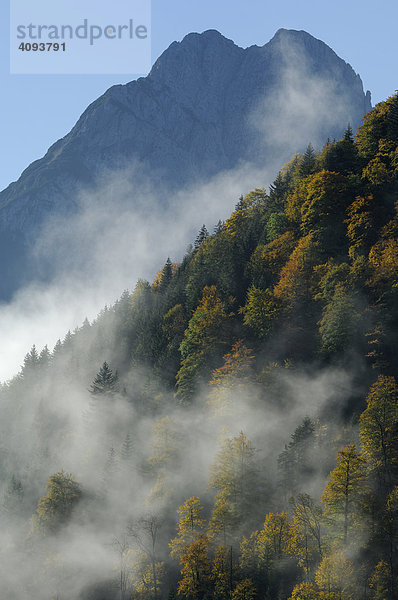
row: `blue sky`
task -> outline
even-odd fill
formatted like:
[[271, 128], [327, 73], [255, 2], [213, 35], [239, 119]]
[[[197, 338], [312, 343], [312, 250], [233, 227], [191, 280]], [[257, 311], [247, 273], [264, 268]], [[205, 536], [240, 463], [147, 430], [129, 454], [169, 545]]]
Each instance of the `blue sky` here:
[[[300, 0], [200, 0], [152, 0], [152, 57], [153, 61], [175, 40], [179, 40], [189, 32], [216, 29], [243, 47], [255, 44], [263, 46], [279, 28], [304, 29], [330, 46], [360, 74], [366, 89], [371, 89], [373, 104], [383, 99], [398, 89], [398, 38], [397, 34], [398, 4], [397, 0], [382, 0], [377, 4], [372, 0]], [[9, 7], [6, 0], [2, 0], [0, 8], [0, 105], [2, 156], [0, 171], [0, 190], [17, 178], [30, 162], [42, 156], [50, 145], [69, 131], [88, 104], [112, 85], [133, 80], [138, 74], [118, 76], [94, 75], [9, 75]], [[56, 0], [63, 3], [68, 2], [75, 10], [79, 0]], [[131, 0], [113, 0], [119, 4], [131, 5]]]

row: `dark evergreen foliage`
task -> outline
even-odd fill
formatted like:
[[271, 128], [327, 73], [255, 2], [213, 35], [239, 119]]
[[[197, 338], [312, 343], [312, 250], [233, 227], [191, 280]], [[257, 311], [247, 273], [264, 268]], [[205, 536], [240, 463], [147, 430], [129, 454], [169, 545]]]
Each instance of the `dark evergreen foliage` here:
[[109, 395], [115, 393], [117, 389], [118, 374], [113, 372], [105, 361], [100, 369], [91, 386], [90, 387], [90, 393], [94, 395]]

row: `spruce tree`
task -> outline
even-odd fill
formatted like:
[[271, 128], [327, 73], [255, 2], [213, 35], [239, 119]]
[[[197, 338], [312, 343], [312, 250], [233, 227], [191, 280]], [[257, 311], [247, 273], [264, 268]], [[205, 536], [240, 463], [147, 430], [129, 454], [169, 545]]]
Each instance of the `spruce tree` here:
[[40, 368], [45, 369], [47, 369], [50, 363], [51, 359], [51, 355], [49, 351], [47, 344], [42, 350], [40, 353], [39, 358], [39, 362]]
[[168, 287], [171, 281], [173, 276], [173, 272], [172, 265], [170, 258], [168, 257], [166, 262], [163, 268], [159, 286], [159, 290], [162, 292]]
[[36, 369], [39, 364], [39, 355], [38, 353], [35, 345], [33, 345], [29, 353], [26, 354], [24, 358], [24, 363], [22, 369], [22, 374], [25, 375], [30, 372], [31, 372], [35, 369]]
[[122, 460], [126, 461], [131, 459], [132, 457], [134, 447], [132, 439], [130, 433], [127, 433], [122, 446], [121, 452], [121, 456]]
[[203, 224], [196, 238], [194, 245], [194, 251], [196, 252], [203, 243], [209, 236], [209, 234], [205, 224]]
[[275, 206], [282, 204], [286, 198], [289, 190], [289, 184], [287, 178], [285, 177], [279, 172], [274, 182], [270, 185], [269, 192], [269, 196], [272, 204]]
[[301, 175], [305, 177], [313, 173], [315, 168], [315, 152], [313, 147], [311, 143], [309, 143], [305, 152], [302, 159], [299, 170]]
[[214, 235], [217, 235], [222, 231], [224, 223], [223, 223], [220, 219], [214, 228]]
[[113, 373], [113, 372], [105, 361], [100, 369], [91, 386], [89, 392], [94, 395], [112, 395], [118, 391], [118, 376], [117, 372]]
[[353, 131], [350, 123], [348, 123], [348, 125], [345, 131], [344, 138], [345, 141], [353, 142]]

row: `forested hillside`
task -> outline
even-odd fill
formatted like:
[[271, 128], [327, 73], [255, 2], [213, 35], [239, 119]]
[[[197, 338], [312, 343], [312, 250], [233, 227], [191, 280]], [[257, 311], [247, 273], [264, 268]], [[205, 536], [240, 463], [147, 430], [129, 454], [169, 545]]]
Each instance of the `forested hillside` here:
[[166, 261], [153, 282], [139, 281], [132, 293], [125, 291], [115, 304], [57, 343], [53, 351], [30, 349], [20, 373], [0, 389], [1, 417], [2, 542], [0, 552], [2, 597], [9, 599], [161, 600], [282, 600], [392, 600], [398, 597], [398, 219], [398, 93], [369, 112], [355, 137], [350, 127], [340, 141], [328, 141], [319, 153], [309, 144], [305, 154], [297, 154], [281, 170], [270, 189], [257, 189], [240, 198], [230, 218], [208, 230], [204, 225], [180, 262]]

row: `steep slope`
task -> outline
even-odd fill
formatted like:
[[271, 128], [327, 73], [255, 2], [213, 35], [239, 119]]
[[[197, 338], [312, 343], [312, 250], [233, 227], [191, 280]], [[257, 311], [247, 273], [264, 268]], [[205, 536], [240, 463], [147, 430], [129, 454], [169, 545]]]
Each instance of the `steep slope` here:
[[54, 212], [68, 212], [75, 207], [75, 192], [89, 185], [106, 169], [129, 167], [138, 162], [142, 170], [170, 189], [197, 180], [210, 177], [223, 170], [232, 168], [249, 157], [261, 165], [275, 153], [275, 137], [281, 133], [273, 130], [274, 124], [287, 129], [281, 139], [278, 163], [288, 158], [297, 148], [295, 138], [291, 135], [292, 123], [286, 118], [292, 107], [295, 121], [306, 121], [302, 114], [319, 115], [320, 119], [308, 125], [307, 141], [320, 146], [328, 137], [340, 137], [349, 121], [355, 127], [359, 125], [363, 114], [370, 109], [370, 96], [364, 94], [360, 77], [325, 44], [302, 31], [290, 31], [281, 29], [264, 47], [252, 46], [244, 50], [215, 31], [189, 34], [180, 43], [174, 42], [155, 63], [149, 75], [127, 84], [114, 86], [88, 107], [69, 134], [54, 144], [43, 158], [31, 164], [22, 174], [19, 180], [0, 193], [0, 230], [29, 239], [34, 238], [44, 218]]
[[152, 284], [139, 279], [133, 293], [125, 291], [117, 302], [55, 344], [53, 352], [31, 348], [17, 377], [0, 388], [0, 454], [1, 542], [6, 549], [0, 562], [1, 598], [67, 598], [73, 600], [165, 599], [302, 600], [396, 600], [398, 585], [397, 504], [398, 478], [398, 93], [368, 112], [355, 140], [348, 128], [342, 140], [327, 143], [319, 153], [308, 149], [283, 167], [269, 190], [257, 189], [242, 197], [231, 216], [209, 236], [204, 227], [179, 264], [167, 261]]

